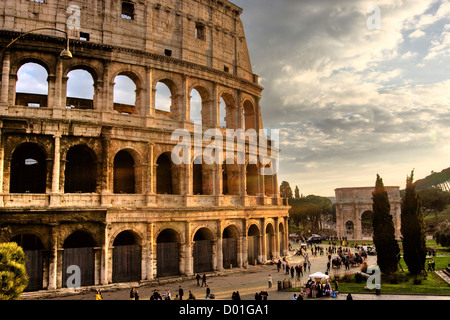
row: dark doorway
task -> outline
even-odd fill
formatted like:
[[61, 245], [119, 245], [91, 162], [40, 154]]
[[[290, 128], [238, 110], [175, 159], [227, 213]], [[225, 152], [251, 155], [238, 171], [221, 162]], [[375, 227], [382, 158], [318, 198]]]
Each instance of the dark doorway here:
[[225, 269], [238, 266], [238, 261], [237, 257], [238, 251], [237, 240], [238, 233], [235, 227], [230, 226], [225, 229], [223, 233], [222, 245], [223, 259], [223, 266]]
[[72, 147], [68, 152], [66, 157], [65, 178], [65, 193], [92, 193], [96, 192], [97, 172], [97, 166], [96, 159], [92, 150], [85, 146], [80, 145]]
[[67, 287], [67, 281], [71, 274], [67, 273], [68, 267], [74, 265], [80, 268], [81, 274], [81, 286], [89, 286], [94, 284], [95, 266], [95, 261], [94, 248], [96, 245], [92, 237], [88, 232], [82, 231], [76, 231], [66, 239], [63, 245], [64, 250], [63, 259], [63, 287]]
[[141, 247], [138, 235], [131, 231], [123, 231], [115, 239], [113, 245], [113, 282], [117, 283], [120, 282], [124, 282], [141, 281]]
[[179, 263], [180, 265], [180, 249], [179, 238], [178, 234], [175, 230], [171, 229], [166, 229], [160, 233], [157, 239], [157, 276], [160, 277], [171, 276], [175, 276], [180, 274]]
[[42, 149], [37, 144], [26, 143], [17, 148], [12, 155], [10, 182], [10, 193], [35, 193], [37, 194], [46, 192], [46, 179], [47, 175], [46, 156]]
[[206, 228], [202, 228], [195, 233], [194, 240], [193, 256], [194, 258], [194, 273], [206, 272], [212, 270], [212, 234], [210, 230]]
[[11, 242], [15, 242], [23, 248], [26, 258], [26, 268], [29, 279], [29, 283], [25, 291], [35, 291], [43, 289], [43, 267], [44, 251], [44, 247], [41, 241], [37, 236], [29, 234], [21, 234], [11, 239]]
[[259, 246], [260, 233], [258, 227], [255, 225], [251, 225], [251, 226], [248, 231], [247, 244], [248, 242], [248, 263], [251, 265], [256, 265], [258, 260]]
[[119, 194], [117, 193], [134, 194], [135, 192], [135, 163], [133, 157], [126, 151], [119, 151], [115, 157], [114, 162], [114, 193]]
[[156, 188], [157, 190], [157, 194], [173, 194], [172, 173], [172, 163], [168, 156], [163, 154], [157, 159], [157, 184]]

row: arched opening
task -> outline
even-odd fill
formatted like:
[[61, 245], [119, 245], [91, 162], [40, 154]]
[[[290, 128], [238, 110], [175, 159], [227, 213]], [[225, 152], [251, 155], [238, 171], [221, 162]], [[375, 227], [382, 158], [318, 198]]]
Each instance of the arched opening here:
[[238, 117], [236, 105], [234, 97], [228, 93], [223, 93], [220, 100], [220, 121], [221, 127], [225, 127], [229, 129], [237, 129], [241, 127], [238, 121]]
[[226, 128], [227, 126], [226, 118], [227, 114], [227, 105], [223, 97], [220, 98], [219, 109], [219, 126], [223, 128]]
[[92, 193], [96, 192], [97, 178], [97, 166], [95, 154], [91, 149], [83, 145], [78, 145], [71, 148], [70, 149], [67, 154], [65, 168], [65, 188], [64, 186], [65, 193]]
[[47, 166], [46, 161], [46, 155], [42, 149], [37, 144], [29, 143], [25, 143], [18, 147], [13, 153], [11, 161], [10, 188], [10, 193], [46, 193]]
[[113, 269], [112, 278], [113, 282], [124, 282], [139, 281], [141, 278], [141, 241], [138, 235], [132, 231], [128, 230], [120, 233], [115, 239], [113, 245]]
[[70, 266], [78, 266], [81, 272], [80, 277], [81, 286], [89, 286], [94, 284], [95, 278], [95, 258], [94, 249], [97, 245], [90, 233], [83, 231], [76, 231], [66, 238], [63, 245], [64, 250], [63, 257], [63, 286], [67, 287], [67, 281], [71, 274], [66, 272]]
[[247, 195], [252, 196], [256, 196], [258, 192], [258, 174], [259, 176], [258, 170], [258, 166], [255, 164], [249, 164], [247, 165], [246, 176], [246, 181]]
[[271, 260], [274, 256], [273, 252], [274, 250], [274, 238], [275, 240], [274, 233], [274, 228], [272, 224], [270, 222], [266, 227], [266, 258], [267, 260]]
[[117, 193], [134, 194], [135, 192], [135, 165], [133, 157], [126, 151], [123, 150], [118, 152], [114, 159], [114, 193], [119, 194]]
[[174, 191], [172, 177], [172, 163], [170, 159], [166, 154], [163, 154], [158, 157], [157, 162], [156, 176], [157, 180], [157, 187], [156, 185], [157, 194], [174, 194]]
[[202, 124], [202, 98], [199, 92], [195, 89], [194, 88], [191, 92], [190, 99], [190, 121], [195, 124]]
[[248, 255], [248, 264], [252, 265], [256, 265], [258, 261], [258, 257], [260, 248], [259, 242], [260, 236], [260, 232], [258, 226], [254, 224], [253, 224], [249, 227], [247, 235]]
[[16, 92], [15, 104], [17, 105], [33, 107], [47, 107], [48, 105], [47, 101], [48, 97], [48, 72], [44, 67], [37, 63], [31, 62], [27, 62], [20, 67], [17, 73]]
[[155, 89], [156, 89], [155, 98], [155, 110], [159, 111], [168, 112], [172, 112], [172, 104], [173, 106], [172, 97], [172, 93], [167, 82], [158, 82]]
[[94, 80], [92, 76], [88, 71], [81, 69], [74, 69], [67, 74], [68, 79], [67, 81], [66, 108], [71, 109], [94, 109]]
[[256, 129], [256, 118], [255, 109], [253, 105], [249, 100], [245, 101], [243, 106], [244, 108], [244, 114], [245, 130], [254, 129]]
[[286, 248], [285, 247], [285, 242], [284, 225], [281, 223], [279, 223], [279, 229], [278, 227], [279, 237], [279, 247], [280, 253], [282, 256]]
[[203, 193], [203, 179], [202, 162], [201, 157], [197, 157], [199, 158], [196, 158], [193, 164], [193, 194], [196, 195], [202, 195]]
[[180, 274], [180, 240], [179, 234], [173, 229], [166, 229], [161, 232], [157, 238], [157, 276], [160, 277], [171, 276], [175, 276]]
[[347, 221], [345, 225], [346, 231], [346, 236], [351, 238], [353, 237], [354, 229], [354, 225], [352, 221]]
[[373, 233], [373, 225], [372, 227], [373, 219], [373, 212], [369, 210], [367, 211], [365, 211], [361, 216], [361, 225], [362, 235], [366, 237], [368, 237], [372, 235]]
[[117, 75], [114, 80], [114, 110], [122, 114], [136, 114], [136, 99], [137, 101], [136, 91], [137, 87], [134, 81], [129, 77], [125, 75]]
[[273, 197], [274, 195], [274, 189], [273, 182], [274, 176], [271, 174], [266, 174], [271, 172], [271, 167], [270, 165], [266, 165], [265, 168], [265, 173], [263, 176], [264, 181], [265, 195], [269, 197]]
[[201, 228], [195, 233], [194, 238], [193, 258], [194, 262], [194, 273], [206, 272], [212, 270], [212, 255], [213, 235], [211, 231], [207, 228]]
[[14, 237], [10, 241], [16, 243], [23, 248], [26, 258], [26, 268], [27, 274], [29, 278], [29, 282], [27, 287], [24, 291], [35, 291], [43, 289], [43, 274], [44, 270], [43, 266], [44, 264], [43, 255], [44, 251], [44, 247], [40, 238], [32, 234], [21, 234]]
[[229, 194], [228, 181], [228, 167], [225, 162], [222, 166], [222, 193], [223, 195], [227, 195]]
[[238, 230], [236, 226], [230, 226], [225, 228], [222, 235], [222, 244], [223, 262], [223, 266], [225, 269], [238, 266], [238, 261], [237, 257], [238, 253], [238, 238], [239, 234]]

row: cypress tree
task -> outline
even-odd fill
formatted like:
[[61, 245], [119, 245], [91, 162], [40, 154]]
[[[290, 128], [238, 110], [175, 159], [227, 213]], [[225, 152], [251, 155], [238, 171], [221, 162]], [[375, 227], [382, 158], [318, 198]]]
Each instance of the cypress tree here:
[[413, 275], [418, 275], [425, 269], [426, 251], [426, 246], [425, 229], [421, 199], [415, 189], [415, 185], [413, 182], [414, 171], [412, 171], [411, 176], [407, 177], [405, 194], [402, 200], [401, 217], [401, 231], [403, 239], [403, 254], [404, 260], [408, 267], [409, 272]]
[[395, 238], [395, 229], [392, 216], [390, 213], [390, 205], [387, 192], [385, 188], [382, 180], [378, 174], [377, 176], [376, 185], [373, 194], [373, 206], [372, 204], [373, 212], [373, 239], [377, 254], [377, 262], [382, 272], [386, 274], [390, 274], [397, 271], [398, 257], [400, 250], [397, 242]]

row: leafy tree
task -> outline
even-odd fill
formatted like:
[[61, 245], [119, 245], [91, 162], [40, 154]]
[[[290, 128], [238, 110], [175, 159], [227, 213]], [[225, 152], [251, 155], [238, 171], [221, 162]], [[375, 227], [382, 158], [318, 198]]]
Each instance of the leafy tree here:
[[439, 224], [433, 237], [437, 240], [435, 241], [442, 246], [446, 247], [450, 247], [450, 223], [447, 219], [445, 221]]
[[22, 248], [15, 243], [0, 243], [0, 300], [18, 300], [28, 284], [29, 279], [26, 270], [26, 258]]
[[299, 189], [297, 185], [295, 188], [295, 199], [299, 199], [300, 197]]
[[326, 215], [332, 215], [332, 202], [327, 198], [313, 195], [309, 195], [309, 196], [296, 199], [292, 199], [290, 203], [291, 207], [290, 211], [290, 217], [298, 227], [301, 223], [305, 228], [307, 224], [309, 224], [313, 232], [318, 232], [322, 227], [322, 221]]
[[287, 181], [283, 181], [280, 186], [280, 197], [285, 198], [292, 199], [293, 197], [292, 189]]
[[437, 188], [432, 187], [418, 192], [421, 199], [424, 210], [424, 216], [430, 213], [434, 213], [435, 217], [435, 221], [437, 224], [438, 220], [437, 214], [441, 212], [446, 209], [447, 205], [450, 204], [450, 193]]
[[390, 213], [390, 205], [387, 192], [381, 178], [378, 174], [375, 189], [372, 194], [373, 196], [373, 239], [377, 254], [377, 261], [381, 271], [386, 274], [390, 274], [397, 271], [398, 257], [400, 250], [397, 242], [395, 238], [395, 229], [392, 216]]
[[403, 244], [404, 260], [408, 267], [409, 272], [414, 275], [418, 275], [425, 269], [426, 249], [425, 227], [424, 223], [421, 199], [415, 189], [415, 186], [413, 182], [414, 171], [412, 171], [410, 176], [407, 177], [405, 194], [402, 200], [401, 217], [401, 231], [403, 238]]

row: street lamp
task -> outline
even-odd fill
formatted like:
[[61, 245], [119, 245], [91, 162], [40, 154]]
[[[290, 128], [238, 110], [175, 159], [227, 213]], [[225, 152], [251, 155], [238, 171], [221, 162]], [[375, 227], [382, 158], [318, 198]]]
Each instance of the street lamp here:
[[60, 54], [60, 58], [65, 60], [72, 59], [73, 57], [72, 53], [70, 52], [69, 45], [69, 40], [68, 33], [65, 31], [59, 29], [53, 28], [49, 28], [43, 27], [45, 28], [40, 28], [34, 29], [23, 34], [13, 40], [6, 46], [2, 49], [2, 53], [4, 51], [12, 45], [21, 38], [27, 35], [36, 31], [45, 30], [51, 30], [61, 32], [65, 34], [66, 36], [66, 48], [62, 50]]

